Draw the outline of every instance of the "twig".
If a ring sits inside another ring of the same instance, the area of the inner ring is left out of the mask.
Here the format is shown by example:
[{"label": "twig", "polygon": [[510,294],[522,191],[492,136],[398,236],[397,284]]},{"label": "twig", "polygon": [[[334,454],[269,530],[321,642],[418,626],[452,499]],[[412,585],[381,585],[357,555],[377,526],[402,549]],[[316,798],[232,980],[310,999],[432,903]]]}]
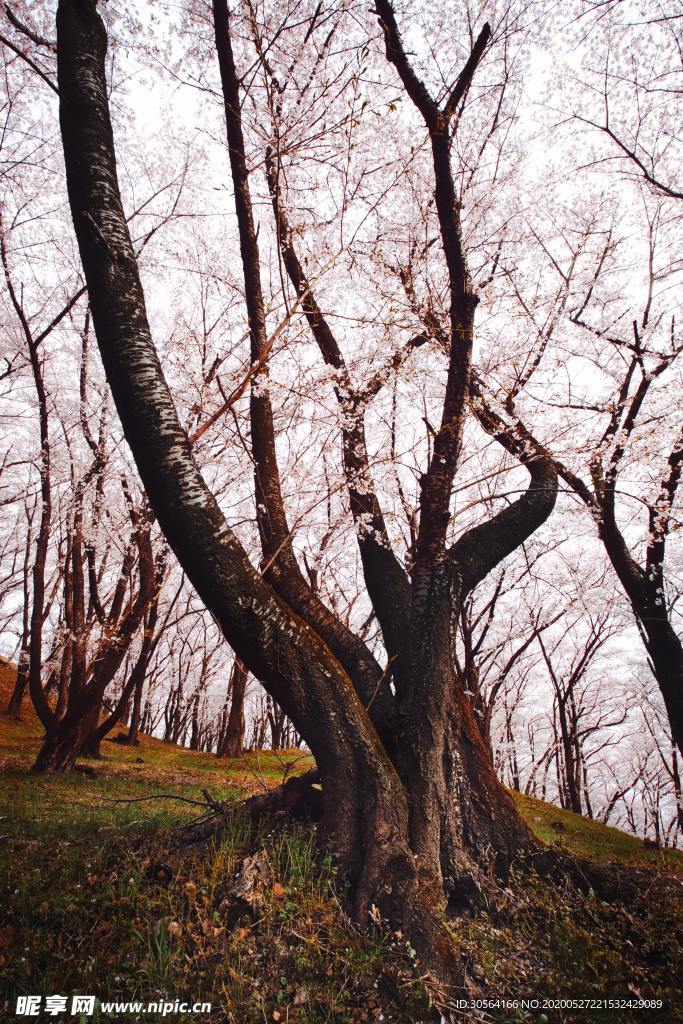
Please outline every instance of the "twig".
[{"label": "twig", "polygon": [[202,807],[213,806],[213,802],[208,804],[205,802],[170,794],[158,794],[149,796],[137,798],[107,798],[100,795],[101,799],[106,802],[118,804],[128,804],[156,800],[175,800]]},{"label": "twig", "polygon": [[227,822],[227,810],[226,806],[213,798],[207,789],[203,789],[202,792],[207,804],[216,814],[220,814]]},{"label": "twig", "polygon": [[0,41],[15,53],[21,59],[59,96],[58,88],[48,75],[26,54],[9,39],[0,34]]}]

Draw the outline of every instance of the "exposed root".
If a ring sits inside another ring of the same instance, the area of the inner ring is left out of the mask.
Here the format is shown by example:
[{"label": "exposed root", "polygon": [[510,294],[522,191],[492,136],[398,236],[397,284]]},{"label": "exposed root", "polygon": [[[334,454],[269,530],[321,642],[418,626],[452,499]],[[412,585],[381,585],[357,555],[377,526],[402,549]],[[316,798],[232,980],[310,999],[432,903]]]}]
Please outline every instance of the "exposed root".
[{"label": "exposed root", "polygon": [[565,851],[540,845],[522,860],[522,865],[531,867],[541,876],[559,882],[566,878],[581,891],[586,893],[592,890],[599,899],[607,903],[627,905],[631,900],[649,890],[666,891],[679,903],[681,899],[682,888],[680,879],[668,872],[660,872],[655,869],[616,862],[597,863],[584,858],[576,857]]}]

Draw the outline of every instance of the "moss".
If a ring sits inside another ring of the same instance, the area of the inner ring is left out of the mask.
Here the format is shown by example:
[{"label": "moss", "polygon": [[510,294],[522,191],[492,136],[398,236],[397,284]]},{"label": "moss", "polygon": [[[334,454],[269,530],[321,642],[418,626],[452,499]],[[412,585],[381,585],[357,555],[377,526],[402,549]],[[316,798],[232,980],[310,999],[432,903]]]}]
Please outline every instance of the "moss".
[{"label": "moss", "polygon": [[558,845],[578,857],[583,857],[601,863],[612,861],[628,864],[646,866],[683,874],[683,852],[670,849],[647,849],[640,838],[603,824],[528,796],[512,792],[516,805],[536,836],[546,843]]}]

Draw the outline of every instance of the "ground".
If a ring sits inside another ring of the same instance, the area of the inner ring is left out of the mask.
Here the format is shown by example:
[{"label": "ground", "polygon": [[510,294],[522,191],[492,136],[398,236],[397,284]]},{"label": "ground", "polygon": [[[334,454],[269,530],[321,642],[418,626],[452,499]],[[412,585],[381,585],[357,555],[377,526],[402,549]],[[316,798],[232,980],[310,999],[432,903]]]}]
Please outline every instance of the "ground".
[{"label": "ground", "polygon": [[[177,829],[203,809],[162,795],[203,802],[203,791],[222,801],[236,801],[277,783],[286,772],[311,766],[301,752],[267,753],[224,762],[145,737],[135,749],[106,741],[94,774],[45,779],[29,773],[42,729],[28,708],[19,724],[0,717],[0,1020],[14,1021],[17,995],[96,994],[101,1000],[212,1002],[212,1011],[186,1016],[96,1011],[81,1021],[188,1020],[202,1024],[393,1022],[399,1024],[439,1021],[408,943],[372,919],[362,932],[344,914],[344,890],[331,862],[318,853],[314,826],[268,822],[255,837],[238,806],[228,815],[223,838],[200,856],[182,857],[176,850]],[[542,880],[528,864],[520,864],[490,912],[451,923],[470,981],[470,996],[494,1002],[484,1010],[463,1010],[461,1019],[507,1022],[683,1022],[683,1002],[679,982],[683,856],[677,852],[646,849],[639,839],[536,800],[514,795],[537,837],[578,859],[585,858],[639,882],[626,901],[602,898],[588,885]],[[235,876],[246,855],[256,853],[260,878],[251,907],[235,898]],[[618,999],[618,1008],[496,1005],[497,1000]],[[0,697],[4,705],[12,667],[0,664]],[[628,1002],[661,999],[661,1009],[634,1009]],[[65,1015],[24,1019],[71,1020],[70,1005]]]}]

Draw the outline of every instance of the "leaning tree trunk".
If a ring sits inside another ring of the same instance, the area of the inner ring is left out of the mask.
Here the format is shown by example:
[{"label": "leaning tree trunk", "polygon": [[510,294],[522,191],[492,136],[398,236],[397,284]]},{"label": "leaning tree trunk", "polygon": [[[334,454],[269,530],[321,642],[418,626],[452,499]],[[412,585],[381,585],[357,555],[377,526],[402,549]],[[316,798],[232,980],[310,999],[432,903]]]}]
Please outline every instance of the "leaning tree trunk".
[{"label": "leaning tree trunk", "polygon": [[440,901],[423,899],[428,880],[409,846],[407,796],[345,672],[320,639],[280,601],[250,562],[200,475],[165,381],[149,331],[139,274],[119,193],[105,77],[106,32],[93,3],[61,0],[57,19],[60,114],[70,202],[104,366],[124,431],[159,523],[192,582],[242,661],[261,679],[309,743],[323,778],[326,835],[356,892],[356,911],[365,921],[372,905],[406,930],[418,951],[442,978],[452,977],[459,965],[436,911]]},{"label": "leaning tree trunk", "polygon": [[657,594],[655,600],[646,603],[639,616],[646,639],[646,647],[655,677],[664,701],[671,730],[679,751],[683,751],[683,644],[667,617],[663,607],[657,601],[663,602],[661,595]]},{"label": "leaning tree trunk", "polygon": [[[318,602],[302,601],[302,593],[285,594],[255,569],[201,476],[166,383],[150,333],[138,268],[119,191],[105,75],[106,33],[92,0],[60,0],[57,20],[60,117],[70,203],[100,351],[124,432],[159,524],[194,587],[239,658],[261,682],[307,742],[320,770],[323,798],[323,833],[351,887],[354,915],[361,923],[378,913],[409,938],[424,966],[444,985],[461,976],[460,963],[443,920],[449,874],[459,894],[472,876],[477,884],[484,845],[505,860],[528,836],[496,778],[449,660],[448,627],[452,594],[475,584],[547,517],[554,501],[553,481],[534,463],[527,466],[533,481],[526,495],[487,524],[488,530],[444,554],[451,477],[431,471],[431,488],[444,505],[438,517],[438,536],[425,539],[422,569],[410,583],[381,544],[366,554],[375,567],[389,566],[400,587],[404,617],[392,627],[388,619],[395,601],[386,589],[382,595],[383,630],[400,649],[396,670],[400,751],[391,756],[359,694],[366,692],[368,681],[385,682],[368,650],[359,658],[357,640],[335,626]],[[454,470],[460,434],[451,428],[459,413],[452,408],[466,396],[470,345],[455,355],[449,374],[451,400],[440,432],[447,470]],[[261,459],[274,458],[266,402],[259,402]],[[266,503],[277,503],[274,474],[264,481]],[[385,684],[381,699],[392,702],[392,692]],[[448,134],[444,127],[441,149],[445,159]],[[216,2],[215,7],[227,17],[227,5]],[[468,296],[465,304],[471,316],[475,307]]]}]

